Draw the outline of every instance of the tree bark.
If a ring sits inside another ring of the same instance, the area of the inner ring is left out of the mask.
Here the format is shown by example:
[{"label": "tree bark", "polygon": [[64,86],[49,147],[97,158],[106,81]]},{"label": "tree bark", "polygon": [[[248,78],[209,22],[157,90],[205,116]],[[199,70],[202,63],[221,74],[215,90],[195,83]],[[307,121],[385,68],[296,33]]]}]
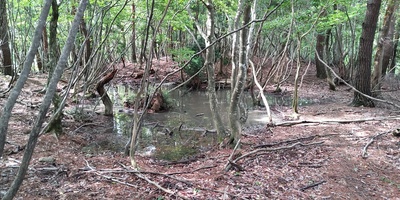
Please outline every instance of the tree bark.
[{"label": "tree bark", "polygon": [[13,76],[14,72],[12,66],[12,58],[10,49],[9,45],[8,20],[7,15],[6,0],[0,0],[0,50],[2,51],[3,55],[3,66],[4,70],[3,71],[4,75],[8,75]]},{"label": "tree bark", "polygon": [[[330,40],[331,34],[331,29],[328,29],[325,34],[326,36],[325,35],[324,49],[325,47],[324,54],[325,58],[327,62],[327,63],[331,63],[332,59],[331,55],[329,51]],[[325,66],[323,66],[326,74],[326,79],[330,90],[335,91],[336,89],[336,85],[335,85],[333,76],[331,71]]]},{"label": "tree bark", "polygon": [[[325,33],[323,32],[319,33],[317,33],[316,40],[316,51],[322,60],[324,59],[324,49],[325,37]],[[316,75],[318,78],[323,79],[327,78],[325,67],[318,59],[315,59],[316,69]],[[317,58],[317,56],[314,57]]]},{"label": "tree bark", "polygon": [[26,81],[31,70],[32,65],[35,55],[40,43],[41,35],[43,29],[46,23],[46,19],[49,13],[50,6],[51,4],[51,0],[46,0],[41,12],[37,26],[35,30],[31,45],[26,57],[22,70],[16,83],[9,96],[5,105],[4,105],[2,113],[0,119],[0,157],[4,156],[3,155],[6,138],[8,128],[9,118],[10,120],[12,110],[21,91]]},{"label": "tree bark", "polygon": [[[207,90],[209,97],[209,102],[214,124],[214,128],[215,127],[219,136],[223,136],[225,132],[225,129],[218,111],[217,102],[217,98],[215,88],[215,47],[210,45],[215,41],[215,8],[213,4],[212,0],[208,0],[206,4],[207,10],[207,19],[206,24],[207,34],[205,38],[204,37],[206,46],[210,46],[206,51],[205,63],[203,64],[206,66],[208,81]],[[200,32],[199,26],[198,29]]]},{"label": "tree bark", "polygon": [[[58,47],[57,35],[57,31],[59,15],[59,6],[57,2],[57,0],[52,0],[52,9],[50,25],[49,47],[50,53],[50,61],[49,70],[48,85],[51,80],[52,76],[52,75],[57,64],[58,58],[59,60],[59,55],[57,51]],[[58,115],[51,121],[51,125],[47,131],[54,131],[55,135],[57,136],[62,135],[62,116],[63,118],[62,114]],[[55,112],[59,107],[60,100],[60,96],[56,93],[53,98],[53,104],[55,108]]]},{"label": "tree bark", "polygon": [[[393,38],[389,38],[389,30],[391,25],[392,17],[394,13],[395,7],[395,0],[389,0],[388,3],[380,34],[374,61],[374,70],[372,80],[372,86],[373,90],[380,90],[381,86],[381,79],[384,74],[383,72],[383,68],[387,69],[387,66],[389,63],[391,49],[390,42]],[[375,97],[378,93],[374,92]]]},{"label": "tree bark", "polygon": [[[10,200],[14,197],[23,181],[25,175],[28,169],[29,163],[32,157],[33,152],[36,145],[39,134],[40,131],[53,97],[56,92],[57,84],[60,79],[65,68],[67,64],[68,58],[78,31],[79,25],[82,18],[88,2],[87,0],[82,0],[80,4],[71,27],[67,40],[64,47],[60,58],[55,69],[50,82],[47,88],[46,93],[44,97],[43,102],[40,107],[38,116],[32,129],[30,133],[29,139],[17,174],[10,188],[7,192],[3,198],[3,200]],[[42,30],[44,24],[38,23],[42,26],[34,32],[39,35]],[[50,4],[49,0],[45,2],[46,4],[43,9],[44,10],[48,9]],[[40,36],[36,42],[39,44]],[[42,14],[40,19],[40,23],[42,20]],[[32,56],[34,56],[36,51],[35,50]]]},{"label": "tree bark", "polygon": [[136,17],[136,8],[135,3],[136,2],[132,1],[132,34],[131,47],[132,51],[131,58],[133,63],[135,63],[137,62],[136,49],[136,21],[135,23]]},{"label": "tree bark", "polygon": [[[396,59],[396,57],[394,55],[394,51],[395,45],[394,41],[398,41],[398,37],[396,40],[395,36],[395,32],[396,18],[393,14],[392,17],[391,21],[387,38],[389,38],[384,45],[387,45],[387,47],[384,47],[384,53],[382,59],[382,76],[383,78],[386,74],[388,70],[390,70],[391,63],[395,61]],[[398,5],[396,5],[395,12],[398,7]]]},{"label": "tree bark", "polygon": [[[398,44],[400,43],[400,20],[395,19],[396,22],[397,20],[397,24],[396,33],[394,37],[394,41],[395,41],[393,48],[392,57],[391,63],[389,69],[390,72],[394,74],[395,72],[396,61],[397,53]],[[394,23],[396,23],[395,21]]]},{"label": "tree bark", "polygon": [[[240,103],[242,94],[244,89],[245,83],[247,77],[248,59],[248,52],[251,48],[248,48],[249,36],[249,26],[240,31],[239,46],[239,59],[236,77],[232,78],[237,82],[232,82],[232,91],[230,104],[229,111],[229,115],[231,132],[230,139],[229,143],[235,145],[239,140],[241,136],[241,123],[240,119],[242,114],[246,114],[240,112]],[[244,8],[242,23],[244,25],[250,22],[251,14],[251,2],[245,1],[241,3],[245,3]]]},{"label": "tree bark", "polygon": [[350,79],[350,74],[348,68],[347,69],[344,63],[344,56],[342,31],[342,25],[340,24],[335,27],[335,35],[334,50],[335,52],[333,56],[333,65],[336,66],[337,66],[339,72],[339,76],[344,80],[348,82]]},{"label": "tree bark", "polygon": [[43,29],[42,34],[42,51],[43,49],[42,60],[43,68],[41,72],[46,72],[47,69],[48,71],[48,65],[49,55],[48,51],[49,47],[47,33],[46,25]]},{"label": "tree bark", "polygon": [[[89,62],[92,50],[91,45],[91,39],[89,33],[88,33],[86,24],[83,17],[80,26],[80,30],[85,39],[84,46],[85,44],[84,58],[83,62],[85,66],[88,62]],[[88,75],[89,74],[85,75],[88,76]]]},{"label": "tree bark", "polygon": [[[357,60],[358,64],[356,65],[354,78],[353,82],[356,89],[363,93],[367,95],[371,95],[371,63],[372,59],[373,43],[381,4],[381,0],[369,0],[367,4],[367,9],[364,21],[362,25],[362,32],[360,40],[358,59]],[[354,97],[351,105],[357,106],[374,107],[374,102],[370,99],[362,95],[358,92],[354,92]]]},{"label": "tree bark", "polygon": [[105,111],[104,115],[108,116],[112,116],[113,114],[113,104],[105,89],[104,90],[104,85],[111,81],[114,77],[117,71],[117,70],[115,67],[114,69],[100,80],[96,85],[96,89],[100,96],[103,103],[105,107]]}]

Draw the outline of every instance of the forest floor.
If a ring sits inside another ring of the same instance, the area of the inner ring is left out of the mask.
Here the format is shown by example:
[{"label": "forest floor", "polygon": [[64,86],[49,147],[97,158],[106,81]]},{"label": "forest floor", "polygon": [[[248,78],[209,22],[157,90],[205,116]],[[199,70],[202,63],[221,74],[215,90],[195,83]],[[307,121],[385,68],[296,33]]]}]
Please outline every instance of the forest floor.
[{"label": "forest floor", "polygon": [[[113,133],[113,119],[99,114],[93,114],[85,120],[77,120],[68,116],[64,117],[63,126],[65,135],[58,139],[52,134],[45,134],[40,137],[26,177],[15,199],[353,199],[400,199],[400,139],[391,133],[400,127],[399,110],[384,103],[377,103],[375,108],[355,107],[350,106],[353,94],[348,86],[341,85],[334,91],[330,91],[326,82],[315,77],[315,71],[311,66],[303,78],[299,94],[301,98],[312,99],[313,103],[299,107],[299,119],[293,119],[291,107],[281,106],[272,108],[273,115],[280,117],[280,125],[254,127],[244,132],[241,141],[241,148],[235,151],[234,159],[242,155],[243,158],[235,162],[239,166],[224,170],[233,149],[221,149],[218,145],[186,162],[166,164],[162,161],[147,157],[137,156],[141,174],[130,168],[130,159],[121,152],[99,148],[98,151],[88,153],[84,147],[93,143],[99,146],[113,145],[108,139]],[[31,75],[14,108],[8,131],[5,157],[0,160],[0,197],[4,194],[16,174],[31,127],[39,108],[43,95],[34,91],[43,87],[46,75]],[[398,101],[400,97],[400,80],[388,76],[384,81],[382,97],[389,101]],[[174,67],[168,66],[168,62],[157,62],[152,80],[159,80]],[[114,81],[129,81],[133,69],[131,64],[120,70]],[[282,87],[283,91],[289,95],[293,92],[293,75]],[[7,80],[1,80],[2,89],[7,86]],[[179,76],[171,77],[169,81],[179,81]],[[6,98],[0,98],[0,106],[4,106]],[[68,101],[68,106],[75,104]]]}]

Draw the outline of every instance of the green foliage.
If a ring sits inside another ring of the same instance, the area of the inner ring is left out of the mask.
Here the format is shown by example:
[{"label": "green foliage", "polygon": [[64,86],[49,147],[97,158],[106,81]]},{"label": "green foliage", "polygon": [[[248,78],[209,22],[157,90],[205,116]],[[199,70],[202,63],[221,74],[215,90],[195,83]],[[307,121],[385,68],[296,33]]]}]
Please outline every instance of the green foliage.
[{"label": "green foliage", "polygon": [[163,99],[168,108],[171,108],[174,104],[175,100],[172,98],[170,93],[166,90],[161,90],[162,95],[164,99]]},{"label": "green foliage", "polygon": [[[183,49],[172,50],[170,51],[173,56],[174,60],[179,63],[182,64],[188,61],[193,54],[195,53],[198,48],[196,45],[193,45],[193,46],[189,48],[187,47],[181,48]],[[204,63],[204,59],[199,55],[193,58],[187,66],[183,69],[186,74],[190,76],[194,75],[196,73],[202,68]]]},{"label": "green foliage", "polygon": [[196,56],[196,57],[192,59],[188,66],[184,68],[185,73],[186,73],[190,76],[194,75],[196,73],[202,68],[204,63],[204,59],[200,56]]}]

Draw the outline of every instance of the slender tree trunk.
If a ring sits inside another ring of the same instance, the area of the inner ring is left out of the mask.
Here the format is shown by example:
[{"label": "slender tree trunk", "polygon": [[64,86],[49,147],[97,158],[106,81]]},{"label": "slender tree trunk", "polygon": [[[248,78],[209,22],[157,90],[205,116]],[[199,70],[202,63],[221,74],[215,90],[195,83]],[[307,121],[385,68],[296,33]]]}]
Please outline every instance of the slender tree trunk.
[{"label": "slender tree trunk", "polygon": [[[230,124],[231,131],[232,131],[229,143],[235,145],[239,140],[241,136],[241,121],[240,123],[241,114],[245,114],[240,112],[240,105],[241,96],[243,92],[247,75],[248,61],[248,51],[251,48],[248,48],[249,32],[249,27],[240,30],[239,47],[239,59],[238,66],[237,77],[235,78],[236,82],[232,82],[232,90],[230,106],[229,108]],[[251,2],[245,2],[243,15],[242,26],[250,22],[251,14]]]},{"label": "slender tree trunk", "polygon": [[393,57],[394,39],[394,31],[395,25],[394,16],[392,16],[392,19],[390,24],[389,31],[384,43],[382,59],[382,77],[386,75],[387,71],[389,68],[391,60],[392,60],[396,59]]},{"label": "slender tree trunk", "polygon": [[[355,73],[354,78],[354,85],[357,90],[367,95],[371,95],[371,63],[372,59],[373,43],[381,4],[381,0],[368,0],[367,7],[366,15],[364,21],[362,25],[362,32],[360,40],[359,51]],[[374,102],[370,99],[364,96],[358,92],[354,92],[354,97],[352,103],[355,106],[374,107]]]},{"label": "slender tree trunk", "polygon": [[[317,33],[316,44],[316,50],[318,54],[321,58],[322,59],[324,59],[324,49],[325,37],[325,33]],[[327,78],[325,67],[318,59],[315,59],[316,67],[316,75],[318,78],[323,79]],[[314,57],[317,58],[317,56]]]},{"label": "slender tree trunk", "polygon": [[[84,62],[83,60],[84,65],[88,64],[88,62],[89,62],[92,50],[91,45],[91,39],[87,29],[87,27],[84,19],[82,19],[80,26],[80,30],[85,39],[85,41],[84,46],[85,44]],[[86,76],[88,76],[87,74]]]},{"label": "slender tree trunk", "polygon": [[9,46],[8,23],[7,15],[6,0],[0,0],[0,50],[2,51],[3,55],[3,64],[4,72],[3,70],[4,75],[8,75],[13,76],[14,72],[13,73],[11,51]]},{"label": "slender tree trunk", "polygon": [[349,70],[347,70],[345,65],[344,62],[343,55],[344,57],[343,42],[342,44],[343,39],[342,34],[342,25],[337,25],[337,27],[335,29],[335,40],[334,47],[333,64],[338,67],[339,75],[343,80],[348,81],[349,81],[350,77]]},{"label": "slender tree trunk", "polygon": [[[57,30],[59,14],[59,6],[57,2],[57,0],[52,0],[52,11],[50,25],[49,47],[50,53],[50,61],[49,70],[48,85],[51,80],[52,76],[52,75],[57,64],[58,59],[59,55],[57,51],[58,47],[57,34]],[[46,131],[54,131],[54,132],[57,136],[62,134],[62,114],[61,114],[57,116],[49,123],[51,123],[48,130]],[[56,93],[53,98],[53,104],[55,108],[55,112],[59,107],[60,101],[60,96]]]},{"label": "slender tree trunk", "polygon": [[397,20],[397,26],[396,33],[394,37],[394,44],[393,48],[392,57],[391,63],[389,68],[390,72],[394,74],[395,72],[396,61],[398,44],[400,43],[400,20],[397,19],[395,19],[395,21]]},{"label": "slender tree trunk", "polygon": [[136,21],[135,23],[136,17],[136,10],[135,1],[132,1],[132,36],[131,47],[132,51],[131,58],[132,62],[136,63],[137,62],[136,49]]},{"label": "slender tree trunk", "polygon": [[[389,61],[388,57],[390,57],[390,55],[389,51],[391,47],[390,46],[390,41],[394,38],[389,38],[388,35],[392,18],[393,13],[394,15],[395,5],[395,0],[389,0],[388,3],[385,16],[384,19],[380,33],[379,40],[376,53],[375,55],[374,66],[374,71],[372,79],[372,86],[373,90],[380,90],[381,86],[380,82],[383,75],[382,72],[384,67],[386,69]],[[378,93],[373,94],[377,96]]]},{"label": "slender tree trunk", "polygon": [[390,38],[387,40],[385,40],[384,46],[385,44],[382,60],[382,76],[383,78],[386,74],[388,69],[390,69],[391,62],[394,62],[395,58],[393,55],[394,49],[394,41],[398,41],[395,38],[395,29],[396,19],[394,15],[392,15],[392,19],[390,25],[388,34],[387,38]]},{"label": "slender tree trunk", "polygon": [[48,16],[51,3],[51,0],[46,0],[41,12],[37,26],[33,37],[31,46],[28,52],[24,63],[23,68],[15,85],[11,91],[6,103],[3,108],[1,115],[0,122],[0,157],[4,156],[3,155],[6,138],[8,128],[9,118],[10,120],[12,110],[21,91],[26,81],[31,70],[32,62],[33,64],[34,57],[39,46],[41,37],[41,33],[45,25],[47,16]]},{"label": "slender tree trunk", "polygon": [[39,72],[42,72],[43,68],[43,63],[40,53],[39,49],[36,54],[36,62],[38,69]]},{"label": "slender tree trunk", "polygon": [[215,88],[215,47],[210,45],[215,41],[215,8],[213,4],[212,0],[207,0],[206,4],[207,10],[207,20],[206,24],[207,34],[205,38],[204,37],[206,46],[210,46],[206,51],[205,63],[203,64],[206,66],[208,81],[207,90],[209,98],[210,107],[213,119],[214,125],[216,129],[219,136],[223,136],[225,132],[224,128],[225,129],[218,111],[217,102],[217,98]]},{"label": "slender tree trunk", "polygon": [[[327,63],[331,63],[332,57],[329,50],[331,33],[331,29],[328,29],[325,34],[326,34],[324,45],[325,49],[324,52],[324,56],[327,62]],[[323,66],[326,74],[326,79],[328,83],[329,87],[329,89],[335,91],[336,89],[336,85],[335,85],[333,76],[331,71],[325,66]]]},{"label": "slender tree trunk", "polygon": [[42,57],[43,68],[42,72],[46,72],[48,69],[48,65],[49,55],[48,51],[49,47],[47,33],[46,25],[43,29],[42,34],[42,48],[43,52]]},{"label": "slender tree trunk", "polygon": [[[239,33],[234,33],[232,36],[232,42],[231,57],[232,61],[231,66],[232,64],[231,79],[231,83],[232,85],[237,82],[236,79],[237,79],[238,69],[238,64],[239,60],[238,56],[238,37]],[[234,20],[232,29],[235,30],[239,28],[240,20],[241,15],[243,14],[244,4],[245,4],[243,0],[239,0],[238,7]]]}]

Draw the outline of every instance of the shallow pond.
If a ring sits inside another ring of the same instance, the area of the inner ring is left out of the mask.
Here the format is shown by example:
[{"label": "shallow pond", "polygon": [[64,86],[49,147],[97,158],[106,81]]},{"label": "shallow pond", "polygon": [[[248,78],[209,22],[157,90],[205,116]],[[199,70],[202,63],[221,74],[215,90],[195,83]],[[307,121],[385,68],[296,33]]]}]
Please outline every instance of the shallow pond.
[{"label": "shallow pond", "polygon": [[[211,113],[209,105],[207,93],[202,91],[197,91],[187,92],[181,88],[168,94],[172,104],[172,108],[167,112],[147,114],[144,120],[144,124],[142,128],[138,152],[143,155],[153,156],[159,159],[175,161],[188,158],[192,155],[208,149],[212,146],[218,143],[219,139],[213,129]],[[128,98],[134,98],[134,92],[126,86],[120,85],[114,87],[111,91],[115,109],[114,120],[114,129],[116,133],[121,136],[127,136],[130,132],[132,121],[131,113],[123,112],[123,102]],[[267,123],[267,118],[266,111],[251,106],[251,99],[249,94],[245,93],[248,97],[247,101],[249,116],[247,121],[245,127],[264,125]],[[229,124],[228,112],[229,106],[230,90],[217,90],[218,102],[218,109],[224,124]],[[291,103],[291,97],[273,96],[267,96],[270,106],[289,106]],[[308,101],[302,99],[301,104],[308,104]]]}]

